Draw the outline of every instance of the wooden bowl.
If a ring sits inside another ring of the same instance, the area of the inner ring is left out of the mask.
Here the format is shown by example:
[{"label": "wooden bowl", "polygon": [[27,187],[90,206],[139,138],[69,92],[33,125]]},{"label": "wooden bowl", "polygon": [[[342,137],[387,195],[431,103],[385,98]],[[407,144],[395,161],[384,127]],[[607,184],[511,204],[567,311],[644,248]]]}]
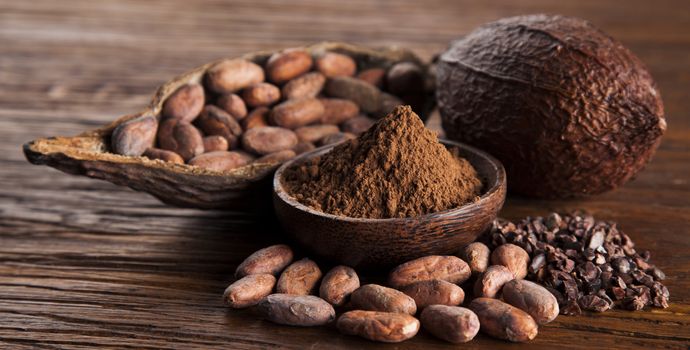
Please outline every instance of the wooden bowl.
[{"label": "wooden bowl", "polygon": [[354,218],[329,214],[313,209],[302,204],[289,194],[283,186],[282,179],[285,169],[328,152],[334,146],[326,146],[304,154],[284,164],[276,171],[273,182],[274,192],[274,207],[278,218],[285,231],[309,253],[332,262],[365,269],[380,270],[423,256],[455,254],[463,246],[473,241],[490,226],[504,203],[506,192],[506,176],[503,166],[498,160],[486,153],[470,146],[450,141],[440,140],[446,147],[453,146],[458,148],[460,156],[464,157],[475,167],[484,185],[479,200],[456,208],[415,217],[382,219]]}]

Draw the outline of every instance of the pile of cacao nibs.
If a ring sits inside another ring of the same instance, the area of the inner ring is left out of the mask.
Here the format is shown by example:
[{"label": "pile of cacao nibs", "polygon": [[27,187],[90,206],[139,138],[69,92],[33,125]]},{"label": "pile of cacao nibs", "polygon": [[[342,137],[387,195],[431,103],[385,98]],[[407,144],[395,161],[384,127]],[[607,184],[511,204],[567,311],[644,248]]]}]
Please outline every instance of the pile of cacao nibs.
[{"label": "pile of cacao nibs", "polygon": [[578,211],[567,215],[551,214],[546,217],[527,217],[518,223],[514,223],[500,219],[495,221],[491,230],[479,239],[492,248],[508,243],[522,247],[530,256],[527,279],[535,281],[543,285],[557,298],[562,315],[580,315],[583,310],[602,312],[612,308],[620,308],[630,310],[638,310],[650,305],[663,308],[668,307],[669,291],[660,281],[665,280],[665,274],[650,262],[650,251],[637,252],[630,237],[620,230],[614,222],[597,220],[591,215]]}]

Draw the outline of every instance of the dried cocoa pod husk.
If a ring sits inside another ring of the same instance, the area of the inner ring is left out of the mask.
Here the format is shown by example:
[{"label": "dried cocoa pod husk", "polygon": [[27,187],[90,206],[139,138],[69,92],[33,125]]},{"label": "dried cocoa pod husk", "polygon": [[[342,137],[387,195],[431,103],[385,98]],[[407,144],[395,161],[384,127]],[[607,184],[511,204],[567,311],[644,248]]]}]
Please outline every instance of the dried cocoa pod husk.
[{"label": "dried cocoa pod husk", "polygon": [[[206,84],[207,72],[228,58],[203,65],[174,78],[160,87],[154,95],[148,107],[142,111],[124,116],[105,126],[70,137],[53,137],[37,139],[25,144],[23,148],[26,158],[33,164],[50,166],[70,174],[86,176],[105,180],[151,194],[166,203],[177,206],[209,209],[214,208],[249,211],[271,205],[271,180],[278,163],[253,163],[228,171],[215,171],[179,164],[135,156],[123,156],[112,152],[111,136],[115,128],[129,120],[143,116],[152,116],[160,120],[163,103],[167,98],[181,87],[188,84],[201,84],[212,93]],[[427,66],[409,50],[394,48],[373,49],[344,43],[326,42],[302,48],[316,57],[330,51],[346,54],[353,57],[361,71],[371,68],[387,68],[398,62],[405,61],[415,62],[426,68]],[[225,95],[238,92],[242,88],[260,82],[256,77],[250,74],[241,81],[218,85],[218,101]],[[263,67],[273,52],[256,52],[240,57]],[[415,110],[423,118],[428,116],[434,104],[433,91],[425,91],[427,104],[423,110]],[[241,112],[239,116],[231,113],[237,119],[244,119]]]}]

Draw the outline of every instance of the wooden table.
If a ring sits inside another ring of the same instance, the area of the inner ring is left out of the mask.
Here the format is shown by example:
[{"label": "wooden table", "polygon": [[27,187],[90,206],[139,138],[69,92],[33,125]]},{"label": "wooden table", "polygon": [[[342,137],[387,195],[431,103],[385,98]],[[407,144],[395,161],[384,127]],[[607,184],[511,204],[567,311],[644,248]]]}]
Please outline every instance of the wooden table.
[{"label": "wooden table", "polygon": [[[450,348],[422,331],[415,339],[398,345],[384,345],[340,335],[332,328],[292,328],[263,322],[250,311],[230,311],[221,304],[221,294],[237,264],[253,250],[280,240],[280,232],[261,223],[261,217],[235,213],[178,209],[164,206],[150,196],[96,180],[70,176],[49,168],[28,165],[19,149],[22,143],[39,137],[76,134],[142,108],[158,85],[175,75],[213,59],[263,49],[274,49],[325,40],[340,40],[372,45],[403,44],[427,58],[477,25],[505,16],[540,12],[565,14],[586,18],[628,46],[647,63],[662,91],[669,128],[655,160],[636,179],[617,191],[589,199],[573,201],[537,201],[509,197],[502,215],[511,219],[585,207],[598,218],[616,220],[641,248],[652,251],[652,260],[667,273],[672,306],[638,312],[617,311],[573,317],[563,316],[541,329],[537,339],[523,347],[689,348],[690,344],[690,65],[690,7],[686,1],[615,1],[583,0],[567,2],[545,0],[480,2],[458,1],[402,1],[393,3],[331,0],[325,1],[261,2],[183,1],[4,0],[0,2],[0,284],[0,348],[239,348]],[[464,348],[514,348],[518,346],[480,336]]]}]

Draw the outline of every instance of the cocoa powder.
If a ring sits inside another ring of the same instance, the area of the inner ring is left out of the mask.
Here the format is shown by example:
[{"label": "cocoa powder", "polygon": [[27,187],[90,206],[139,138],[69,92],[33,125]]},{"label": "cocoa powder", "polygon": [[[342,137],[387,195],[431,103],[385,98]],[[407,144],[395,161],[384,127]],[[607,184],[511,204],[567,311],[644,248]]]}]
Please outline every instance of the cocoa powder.
[{"label": "cocoa powder", "polygon": [[286,170],[285,185],[290,193],[299,201],[318,210],[337,215],[362,218],[394,218],[411,217],[458,207],[477,198],[482,186],[475,170],[467,160],[455,156],[438,141],[435,133],[425,128],[422,122],[409,106],[400,106],[356,139],[337,146],[330,152],[309,162]]}]

